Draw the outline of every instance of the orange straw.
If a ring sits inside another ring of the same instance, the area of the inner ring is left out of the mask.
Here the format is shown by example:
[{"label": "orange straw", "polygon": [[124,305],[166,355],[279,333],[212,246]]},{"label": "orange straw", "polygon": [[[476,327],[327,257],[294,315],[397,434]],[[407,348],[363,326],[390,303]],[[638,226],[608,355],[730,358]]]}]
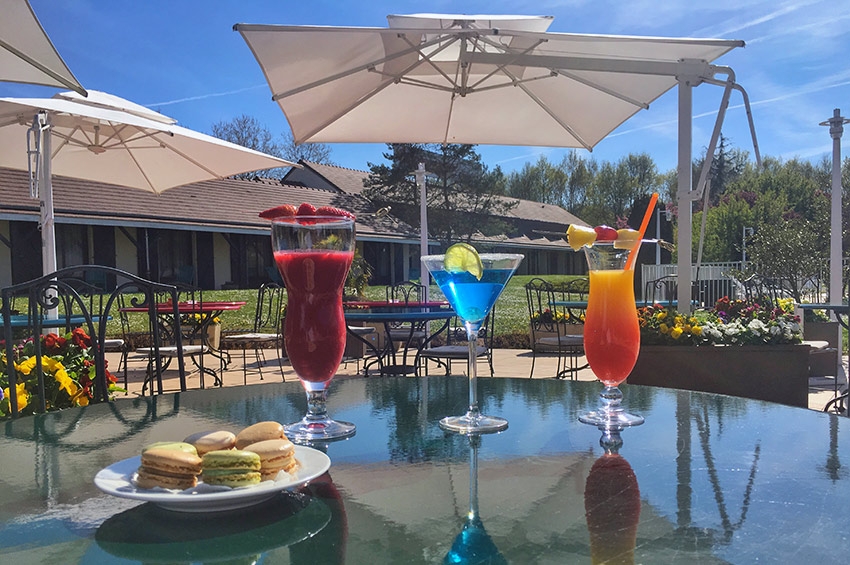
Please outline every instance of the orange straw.
[{"label": "orange straw", "polygon": [[627,270],[632,269],[640,247],[640,242],[643,238],[656,205],[659,196],[657,192],[653,192],[651,197],[640,227],[639,232],[638,242],[632,249],[627,260],[625,268]]}]

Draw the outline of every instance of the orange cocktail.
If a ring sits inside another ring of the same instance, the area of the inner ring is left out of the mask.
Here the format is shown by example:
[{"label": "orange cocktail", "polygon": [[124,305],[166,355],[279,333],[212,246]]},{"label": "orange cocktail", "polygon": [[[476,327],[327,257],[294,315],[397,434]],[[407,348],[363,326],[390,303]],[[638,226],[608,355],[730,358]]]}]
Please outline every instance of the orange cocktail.
[{"label": "orange cocktail", "polygon": [[640,334],[633,286],[634,270],[627,267],[629,255],[641,242],[635,241],[629,245],[610,242],[595,242],[584,248],[590,274],[589,281],[590,285],[584,332],[584,348],[590,368],[605,387],[600,396],[603,404],[596,410],[580,414],[579,421],[610,430],[639,425],[645,421],[641,416],[627,413],[621,405],[623,395],[617,386],[626,379],[636,363],[640,347]]},{"label": "orange cocktail", "polygon": [[634,270],[590,270],[590,290],[584,332],[584,346],[588,362],[596,377],[606,385],[617,386],[625,380],[633,368],[638,356],[640,345],[640,333],[633,288]]}]

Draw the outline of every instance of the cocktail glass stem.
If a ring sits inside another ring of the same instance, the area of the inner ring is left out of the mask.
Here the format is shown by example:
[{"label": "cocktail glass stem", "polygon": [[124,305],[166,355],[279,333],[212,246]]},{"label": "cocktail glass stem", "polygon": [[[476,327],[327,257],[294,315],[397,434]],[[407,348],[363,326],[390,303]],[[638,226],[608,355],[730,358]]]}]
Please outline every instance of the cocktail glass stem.
[{"label": "cocktail glass stem", "polygon": [[477,351],[478,329],[467,327],[468,349],[468,369],[469,391],[469,405],[468,416],[472,419],[477,419],[480,415],[477,391]]},{"label": "cocktail glass stem", "polygon": [[481,323],[474,324],[465,322],[469,347],[468,352],[468,368],[469,406],[465,415],[461,416],[443,418],[440,422],[440,426],[446,430],[468,434],[492,433],[502,431],[508,427],[508,421],[500,417],[484,415],[480,412],[477,389],[477,370],[478,336]]},{"label": "cocktail glass stem", "polygon": [[307,390],[307,413],[305,416],[305,420],[317,422],[325,420],[328,416],[326,405],[327,393],[327,388],[323,388],[319,390]]}]

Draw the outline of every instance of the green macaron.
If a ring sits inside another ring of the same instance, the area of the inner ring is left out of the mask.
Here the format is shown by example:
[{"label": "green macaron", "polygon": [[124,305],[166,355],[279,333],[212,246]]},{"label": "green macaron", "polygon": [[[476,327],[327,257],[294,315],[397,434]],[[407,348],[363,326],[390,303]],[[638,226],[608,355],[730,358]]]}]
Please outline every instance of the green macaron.
[{"label": "green macaron", "polygon": [[261,464],[260,457],[256,453],[239,450],[219,450],[205,453],[202,458],[202,469],[201,478],[204,483],[212,485],[220,485],[234,488],[255,485],[261,482],[261,476],[260,472]]}]

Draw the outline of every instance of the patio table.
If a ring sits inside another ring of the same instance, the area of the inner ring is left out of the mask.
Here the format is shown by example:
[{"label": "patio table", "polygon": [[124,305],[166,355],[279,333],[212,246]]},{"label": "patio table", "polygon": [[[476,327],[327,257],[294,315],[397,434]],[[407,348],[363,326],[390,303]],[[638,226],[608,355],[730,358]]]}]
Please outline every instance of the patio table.
[{"label": "patio table", "polygon": [[[87,323],[86,317],[82,315],[77,315],[67,316],[61,315],[57,318],[42,318],[40,324],[42,328],[59,328],[67,326],[74,327],[79,327]],[[31,323],[28,315],[22,314],[14,314],[10,316],[10,326],[14,328],[25,327],[29,327]],[[93,324],[97,324],[100,320],[100,316],[92,316],[91,320]],[[4,322],[4,318],[0,314],[0,327]]]},{"label": "patio table", "polygon": [[300,383],[272,383],[120,400],[5,422],[0,440],[3,473],[0,494],[0,562],[62,563],[197,562],[226,559],[271,563],[442,563],[465,526],[471,494],[477,496],[480,530],[466,532],[509,563],[590,563],[591,541],[633,556],[636,563],[843,563],[846,559],[850,496],[850,420],[800,408],[718,395],[625,385],[623,390],[628,408],[645,416],[646,424],[624,431],[619,456],[603,456],[598,429],[577,422],[577,413],[598,403],[599,383],[519,378],[478,379],[482,410],[508,418],[511,426],[503,433],[480,437],[480,446],[438,427],[439,418],[466,410],[467,379],[433,376],[420,378],[334,379],[327,408],[336,417],[357,423],[357,434],[348,440],[320,445],[332,461],[329,473],[293,494],[283,494],[261,505],[232,513],[182,514],[101,493],[91,481],[99,469],[135,455],[151,441],[178,440],[195,431],[217,429],[235,431],[261,420],[295,421],[303,415],[306,399]]},{"label": "patio table", "polygon": [[[179,302],[177,306],[180,315],[196,315],[200,318],[197,323],[193,324],[188,335],[183,339],[190,341],[200,341],[212,356],[218,359],[221,371],[226,370],[230,360],[229,353],[211,344],[208,338],[208,329],[213,319],[219,316],[226,311],[235,311],[240,309],[247,303],[244,301],[195,301],[191,302]],[[167,303],[157,303],[156,307],[159,322],[168,336],[179,329],[172,326],[177,322],[172,321],[173,304]],[[191,360],[201,372],[213,376],[215,386],[221,386],[221,378],[214,370],[204,367],[202,358],[200,365],[192,355]],[[148,313],[148,306],[121,307],[120,312],[135,313]]]},{"label": "patio table", "polygon": [[[364,365],[364,374],[368,375],[369,366],[377,364],[381,375],[403,375],[416,373],[420,353],[436,336],[445,331],[452,317],[456,315],[453,309],[443,307],[446,303],[409,303],[405,305],[383,302],[365,309],[345,309],[345,319],[349,328],[347,333],[365,344],[373,354],[374,359]],[[378,347],[370,341],[363,338],[358,332],[351,328],[351,324],[363,323],[374,323],[383,324],[386,338],[383,348]],[[389,337],[392,326],[399,323],[409,323],[406,339],[402,343],[400,352],[396,350],[393,342]],[[423,332],[429,322],[440,322],[439,327],[429,329],[426,338],[416,344],[415,351],[411,351],[416,333]]]}]

